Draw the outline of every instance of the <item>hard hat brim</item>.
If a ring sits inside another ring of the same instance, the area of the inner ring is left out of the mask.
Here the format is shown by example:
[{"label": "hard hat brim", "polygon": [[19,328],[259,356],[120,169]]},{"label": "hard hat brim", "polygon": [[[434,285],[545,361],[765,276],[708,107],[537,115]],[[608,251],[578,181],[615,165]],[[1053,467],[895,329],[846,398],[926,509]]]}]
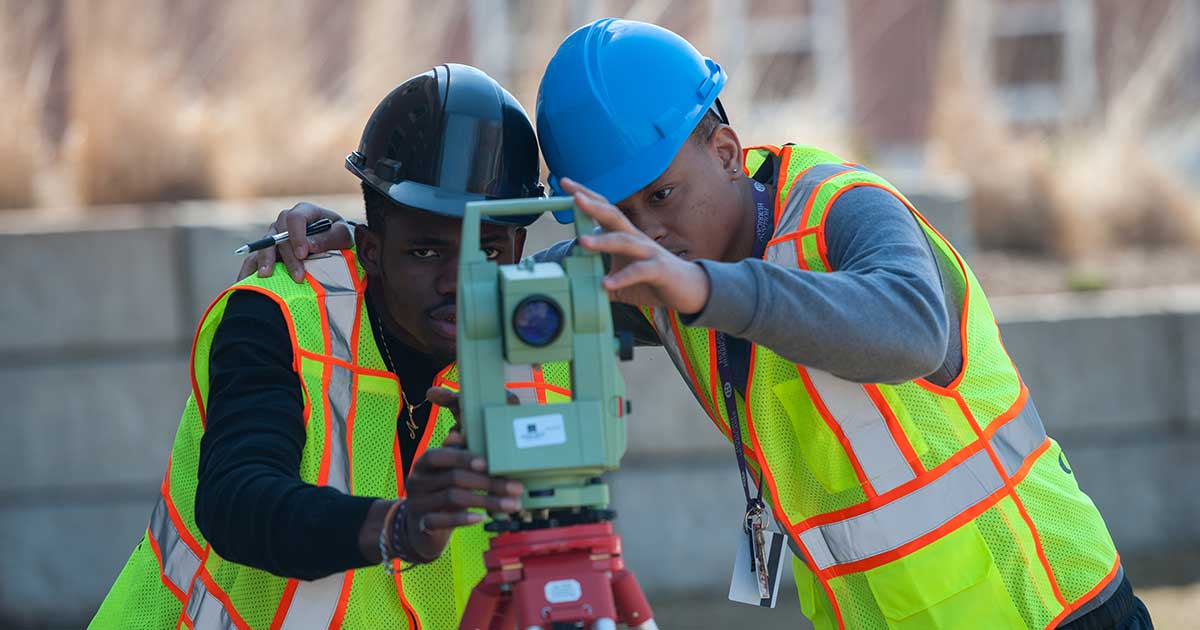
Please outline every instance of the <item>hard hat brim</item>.
[{"label": "hard hat brim", "polygon": [[[345,164],[347,169],[380,193],[388,197],[397,203],[442,216],[461,218],[465,215],[465,207],[468,202],[497,199],[483,195],[448,190],[409,180],[397,182],[391,182],[379,177],[370,169],[360,169],[349,156]],[[522,215],[520,216],[483,217],[484,222],[502,225],[528,226],[537,220],[541,215]]]}]

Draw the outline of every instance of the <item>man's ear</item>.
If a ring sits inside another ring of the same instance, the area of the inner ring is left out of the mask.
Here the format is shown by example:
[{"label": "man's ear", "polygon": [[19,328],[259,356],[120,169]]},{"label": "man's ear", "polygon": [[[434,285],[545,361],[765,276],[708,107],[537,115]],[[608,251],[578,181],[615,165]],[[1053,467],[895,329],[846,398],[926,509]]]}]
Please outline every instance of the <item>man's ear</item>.
[{"label": "man's ear", "polygon": [[516,227],[514,233],[514,245],[513,249],[514,253],[514,262],[519,262],[523,257],[523,249],[526,241],[527,231],[525,227]]},{"label": "man's ear", "polygon": [[361,266],[369,276],[379,276],[382,264],[382,244],[380,238],[366,226],[358,223],[355,227],[355,239],[357,255]]},{"label": "man's ear", "polygon": [[713,132],[709,140],[709,148],[716,156],[720,162],[723,170],[733,179],[738,179],[742,176],[743,168],[742,148],[738,137],[733,128],[726,124],[720,124]]}]

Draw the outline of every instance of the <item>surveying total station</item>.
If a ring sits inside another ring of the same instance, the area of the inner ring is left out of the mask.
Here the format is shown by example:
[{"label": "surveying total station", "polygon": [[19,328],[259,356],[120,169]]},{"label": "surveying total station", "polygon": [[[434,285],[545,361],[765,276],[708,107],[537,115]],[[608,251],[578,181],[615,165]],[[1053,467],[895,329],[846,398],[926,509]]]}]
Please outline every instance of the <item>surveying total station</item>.
[{"label": "surveying total station", "polygon": [[[573,209],[571,197],[473,202],[466,204],[458,285],[457,353],[460,382],[460,419],[468,449],[487,458],[490,474],[519,480],[526,488],[520,513],[492,515],[486,529],[497,533],[485,555],[486,575],[470,595],[460,628],[466,630],[504,630],[611,629],[623,624],[634,628],[655,629],[652,612],[634,575],[624,568],[620,539],[612,530],[608,488],[599,475],[616,469],[626,448],[625,417],[630,408],[616,360],[632,357],[632,338],[615,336],[608,297],[602,285],[606,270],[601,255],[576,246],[561,263],[526,260],[514,265],[496,265],[480,251],[480,222],[483,216],[512,216]],[[509,404],[505,386],[505,365],[541,364],[562,361],[570,364],[571,401],[555,404]],[[576,211],[576,235],[591,233],[595,222]]]}]

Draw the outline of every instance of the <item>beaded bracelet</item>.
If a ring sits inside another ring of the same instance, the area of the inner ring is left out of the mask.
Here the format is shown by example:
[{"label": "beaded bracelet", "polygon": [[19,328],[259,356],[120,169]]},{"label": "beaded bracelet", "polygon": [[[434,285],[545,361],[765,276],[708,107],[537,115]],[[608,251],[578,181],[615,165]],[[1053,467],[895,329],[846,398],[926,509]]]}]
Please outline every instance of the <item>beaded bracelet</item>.
[{"label": "beaded bracelet", "polygon": [[388,542],[388,534],[390,530],[390,524],[394,519],[404,502],[402,501],[396,501],[389,509],[385,516],[378,540],[379,549],[381,558],[381,563],[388,574],[393,575],[395,571],[393,563],[389,553],[390,549]]},{"label": "beaded bracelet", "polygon": [[431,563],[438,558],[424,558],[411,547],[409,538],[406,534],[406,501],[401,500],[389,510],[384,522],[384,526],[381,531],[379,540],[381,555],[385,570],[389,575],[394,574],[393,559],[398,559],[410,565],[400,571],[405,571],[417,565]]}]

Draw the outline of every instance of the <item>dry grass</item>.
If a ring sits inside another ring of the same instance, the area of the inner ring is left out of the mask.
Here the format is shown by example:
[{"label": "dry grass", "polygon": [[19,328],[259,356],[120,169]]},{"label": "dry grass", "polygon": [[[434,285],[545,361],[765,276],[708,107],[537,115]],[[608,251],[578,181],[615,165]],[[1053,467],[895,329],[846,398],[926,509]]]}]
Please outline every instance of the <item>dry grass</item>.
[{"label": "dry grass", "polygon": [[42,144],[41,129],[41,104],[45,89],[46,63],[47,50],[36,46],[29,34],[37,29],[33,27],[46,17],[43,6],[4,0],[0,5],[0,57],[6,61],[0,64],[0,106],[0,208],[16,208],[34,205],[36,195],[34,184]]},{"label": "dry grass", "polygon": [[941,48],[932,126],[932,146],[935,164],[965,176],[971,185],[979,240],[984,247],[1017,249],[1053,254],[1069,260],[1084,261],[1103,257],[1113,247],[1170,243],[1200,246],[1200,194],[1177,173],[1155,159],[1156,150],[1146,142],[1156,123],[1156,106],[1182,68],[1190,34],[1185,2],[1176,2],[1159,26],[1148,51],[1135,60],[1122,59],[1116,64],[1129,66],[1118,78],[1123,80],[1109,97],[1105,114],[1064,128],[1053,136],[1015,130],[1006,120],[985,80],[966,66],[969,40],[980,37],[967,13],[968,3],[953,4]]},{"label": "dry grass", "polygon": [[83,0],[68,4],[70,48],[91,51],[88,64],[72,63],[70,125],[64,157],[75,173],[79,203],[85,205],[214,197],[234,198],[351,192],[356,184],[341,165],[345,155],[355,148],[365,120],[379,97],[412,74],[446,58],[445,34],[461,20],[462,2],[434,3],[366,1],[349,5],[273,0],[254,2],[171,3],[164,0]]},{"label": "dry grass", "polygon": [[165,3],[134,0],[81,0],[67,4],[67,37],[72,52],[87,51],[87,63],[80,63],[77,57],[69,66],[70,95],[64,156],[75,175],[79,203],[86,205],[208,197],[211,192],[208,154],[202,141],[206,122],[204,106],[195,87],[187,85],[185,69],[190,61],[175,38],[186,17],[170,12]]},{"label": "dry grass", "polygon": [[337,101],[319,83],[318,72],[329,60],[317,58],[311,41],[322,36],[321,16],[310,10],[312,5],[278,0],[227,6],[219,17],[217,29],[228,59],[236,60],[219,79],[213,82],[208,92],[209,124],[205,140],[213,159],[213,186],[217,197],[240,198],[289,195],[301,191],[311,194],[352,192],[354,180],[346,175],[340,160],[355,147],[365,115],[362,107]]}]

